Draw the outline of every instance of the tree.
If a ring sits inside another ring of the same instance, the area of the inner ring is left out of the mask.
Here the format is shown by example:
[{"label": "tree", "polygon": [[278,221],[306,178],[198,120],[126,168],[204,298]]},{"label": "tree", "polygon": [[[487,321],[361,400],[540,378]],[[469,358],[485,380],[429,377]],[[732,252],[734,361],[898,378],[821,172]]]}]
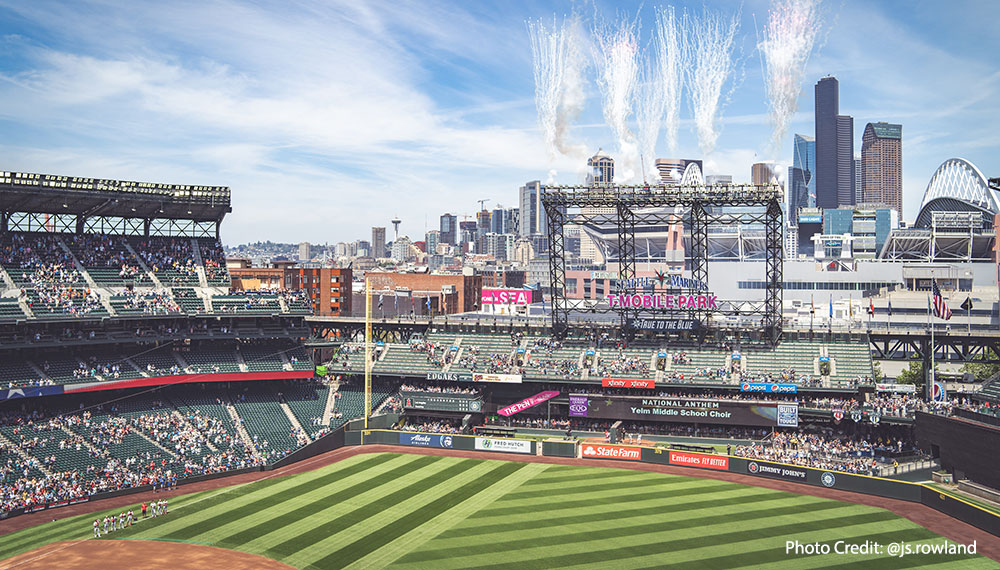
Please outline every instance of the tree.
[{"label": "tree", "polygon": [[970,362],[963,365],[961,370],[964,372],[972,373],[977,381],[984,381],[997,374],[1000,374],[1000,363],[987,363],[981,361],[988,357],[995,360],[997,356],[992,350],[987,352],[976,356],[973,360],[978,362]]},{"label": "tree", "polygon": [[881,363],[878,361],[873,361],[873,378],[874,382],[879,383],[883,382],[884,376],[881,367]]},{"label": "tree", "polygon": [[897,383],[904,384],[922,384],[924,380],[924,370],[923,363],[919,360],[911,360],[908,368],[900,373],[897,378]]}]

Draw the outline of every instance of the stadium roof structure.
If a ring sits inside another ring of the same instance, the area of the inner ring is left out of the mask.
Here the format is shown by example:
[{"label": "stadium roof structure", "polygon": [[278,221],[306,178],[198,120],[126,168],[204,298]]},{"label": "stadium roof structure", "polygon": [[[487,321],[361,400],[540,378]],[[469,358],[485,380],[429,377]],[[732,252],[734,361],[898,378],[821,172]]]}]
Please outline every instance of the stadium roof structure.
[{"label": "stadium roof structure", "polygon": [[231,195],[229,187],[170,184],[76,177],[4,171],[0,171],[0,209],[4,212],[17,212],[134,218],[182,219],[203,222],[221,222],[224,216],[232,211],[230,199]]},{"label": "stadium roof structure", "polygon": [[970,162],[961,158],[951,158],[942,163],[932,176],[925,191],[917,218],[914,225],[919,228],[928,228],[932,226],[934,212],[979,212],[989,219],[1000,212],[1000,202],[982,172]]}]

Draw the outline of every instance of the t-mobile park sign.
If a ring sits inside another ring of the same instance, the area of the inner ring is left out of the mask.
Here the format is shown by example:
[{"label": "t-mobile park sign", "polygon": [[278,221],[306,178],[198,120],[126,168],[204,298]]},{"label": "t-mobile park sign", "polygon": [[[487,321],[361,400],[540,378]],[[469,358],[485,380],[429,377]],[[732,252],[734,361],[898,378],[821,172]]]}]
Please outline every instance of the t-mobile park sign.
[{"label": "t-mobile park sign", "polygon": [[653,294],[609,294],[607,297],[610,308],[645,308],[682,310],[687,309],[719,309],[717,295],[675,295]]}]

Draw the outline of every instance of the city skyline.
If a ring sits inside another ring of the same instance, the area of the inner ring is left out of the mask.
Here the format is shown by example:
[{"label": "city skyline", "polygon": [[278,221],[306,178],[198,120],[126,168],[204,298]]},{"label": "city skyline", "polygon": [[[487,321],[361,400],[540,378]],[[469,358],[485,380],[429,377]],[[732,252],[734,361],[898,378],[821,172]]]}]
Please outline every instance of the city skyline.
[{"label": "city skyline", "polygon": [[[320,243],[358,240],[401,213],[400,234],[422,239],[443,213],[474,214],[479,198],[489,198],[491,206],[518,204],[518,189],[530,180],[546,180],[553,169],[557,183],[582,183],[586,163],[565,158],[548,161],[537,122],[525,21],[565,14],[572,4],[462,4],[350,6],[304,5],[285,13],[280,3],[245,6],[211,3],[183,7],[0,2],[6,54],[0,68],[6,170],[232,187],[234,211],[222,227],[227,244],[261,240]],[[769,149],[770,131],[753,24],[766,18],[767,2],[748,2],[743,8],[739,41],[741,79],[721,114],[718,148],[706,157],[697,149],[689,108],[682,108],[678,150],[670,151],[661,139],[656,155],[704,160],[706,175],[732,175],[735,182],[748,181],[752,163],[770,160],[791,165],[794,133],[812,135],[812,85],[828,73],[840,80],[840,113],[855,117],[854,149],[861,149],[859,126],[880,121],[903,124],[903,219],[912,220],[928,180],[939,164],[952,157],[965,157],[991,176],[999,171],[997,119],[990,102],[1000,91],[1000,73],[983,46],[998,34],[988,25],[997,8],[985,3],[958,3],[946,10],[931,2],[908,4],[906,10],[854,2],[823,6],[822,40],[807,65],[795,113],[777,151]],[[614,139],[602,120],[597,86],[587,85],[585,110],[570,134],[593,155],[600,146],[615,159]],[[601,17],[614,17],[613,5],[597,4]],[[677,8],[699,9],[700,4],[677,3]],[[732,7],[717,2],[712,9],[727,11]],[[639,13],[649,23],[651,6]],[[639,30],[645,43],[650,28]]]}]

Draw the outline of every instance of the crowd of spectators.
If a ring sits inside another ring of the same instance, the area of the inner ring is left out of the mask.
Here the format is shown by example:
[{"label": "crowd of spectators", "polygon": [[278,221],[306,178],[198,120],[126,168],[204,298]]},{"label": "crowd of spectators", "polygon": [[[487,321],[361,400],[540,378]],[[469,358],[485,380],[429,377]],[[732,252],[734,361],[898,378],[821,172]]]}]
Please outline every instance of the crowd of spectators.
[{"label": "crowd of spectators", "polygon": [[400,386],[400,391],[421,392],[474,395],[481,395],[482,389],[474,386],[456,385],[426,382],[420,383],[407,382]]},{"label": "crowd of spectators", "polygon": [[[872,475],[878,466],[875,456],[875,446],[866,439],[798,432],[775,432],[769,441],[747,446],[738,446],[733,449],[733,454],[742,457],[793,464],[820,469],[841,471],[851,473]],[[901,441],[897,444],[901,451],[903,445]]]},{"label": "crowd of spectators", "polygon": [[142,270],[138,261],[127,248],[122,237],[100,234],[70,234],[65,238],[68,245],[74,252],[79,262],[85,267],[111,267],[119,269],[119,276],[124,280],[135,280],[138,284],[147,280],[147,274]]},{"label": "crowd of spectators", "polygon": [[461,433],[461,424],[460,420],[445,418],[409,417],[405,418],[401,418],[400,422],[392,428],[402,431],[433,433],[445,433],[456,434]]},{"label": "crowd of spectators", "polygon": [[197,274],[197,264],[191,246],[190,239],[182,238],[152,237],[139,241],[136,249],[149,269],[158,276],[161,282],[165,281],[162,271],[169,270],[176,272],[165,284],[177,284],[187,282]]},{"label": "crowd of spectators", "polygon": [[182,312],[181,308],[167,290],[144,290],[126,289],[111,298],[116,301],[122,301],[122,310],[129,311],[140,311],[146,315],[162,315]]}]

